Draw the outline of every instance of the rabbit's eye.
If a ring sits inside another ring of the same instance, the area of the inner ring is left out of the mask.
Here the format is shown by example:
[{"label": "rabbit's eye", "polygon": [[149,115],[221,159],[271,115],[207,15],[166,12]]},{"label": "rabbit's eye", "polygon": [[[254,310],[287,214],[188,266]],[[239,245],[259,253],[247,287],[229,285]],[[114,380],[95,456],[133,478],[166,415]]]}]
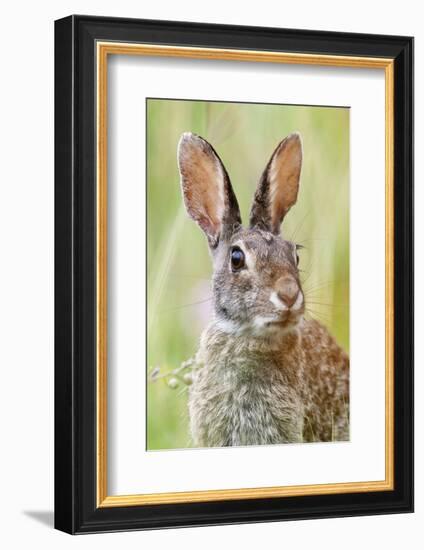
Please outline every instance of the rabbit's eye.
[{"label": "rabbit's eye", "polygon": [[299,262],[300,261],[299,256],[297,251],[302,249],[305,247],[299,244],[296,244],[294,248],[294,253],[296,262],[296,266],[298,266]]},{"label": "rabbit's eye", "polygon": [[243,252],[240,248],[236,247],[232,249],[231,254],[231,266],[233,271],[237,271],[241,269],[245,266],[245,256]]}]

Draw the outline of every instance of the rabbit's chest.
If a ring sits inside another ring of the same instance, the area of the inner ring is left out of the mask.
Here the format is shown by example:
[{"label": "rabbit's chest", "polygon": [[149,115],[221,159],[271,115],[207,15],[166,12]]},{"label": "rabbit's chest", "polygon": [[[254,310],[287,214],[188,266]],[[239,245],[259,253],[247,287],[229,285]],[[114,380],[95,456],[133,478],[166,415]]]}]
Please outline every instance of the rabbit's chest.
[{"label": "rabbit's chest", "polygon": [[250,362],[248,357],[238,356],[222,364],[204,365],[197,373],[190,391],[190,398],[189,402],[192,434],[197,444],[203,446],[250,445],[278,443],[290,441],[299,441],[302,431],[302,414],[299,396],[285,374],[271,361],[263,360],[259,366],[256,362]]}]

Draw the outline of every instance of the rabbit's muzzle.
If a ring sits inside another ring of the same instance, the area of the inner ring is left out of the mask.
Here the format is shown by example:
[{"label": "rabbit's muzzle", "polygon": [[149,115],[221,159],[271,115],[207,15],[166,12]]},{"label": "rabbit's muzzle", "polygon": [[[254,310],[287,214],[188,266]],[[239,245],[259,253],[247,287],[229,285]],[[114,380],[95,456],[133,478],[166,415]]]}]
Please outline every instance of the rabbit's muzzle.
[{"label": "rabbit's muzzle", "polygon": [[286,326],[296,324],[300,317],[304,311],[304,299],[302,291],[296,279],[290,275],[284,275],[275,282],[273,289],[271,293],[270,300],[278,314],[278,317],[270,323],[271,326],[276,324]]},{"label": "rabbit's muzzle", "polygon": [[292,277],[289,276],[285,276],[278,279],[275,285],[275,292],[277,297],[285,307],[289,310],[295,305],[298,300],[300,292],[299,286],[296,280]]}]

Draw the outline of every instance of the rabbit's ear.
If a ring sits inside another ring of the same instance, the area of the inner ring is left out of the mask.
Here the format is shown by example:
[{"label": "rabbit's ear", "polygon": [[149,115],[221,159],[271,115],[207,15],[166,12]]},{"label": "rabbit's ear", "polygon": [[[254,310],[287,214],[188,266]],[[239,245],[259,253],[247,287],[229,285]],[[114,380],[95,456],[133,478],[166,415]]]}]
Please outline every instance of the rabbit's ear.
[{"label": "rabbit's ear", "polygon": [[207,236],[211,248],[215,248],[220,239],[228,238],[234,230],[241,222],[239,207],[227,173],[218,155],[209,143],[199,136],[186,132],[181,137],[178,147],[178,161],[183,195],[186,208],[191,218],[195,220]]},{"label": "rabbit's ear", "polygon": [[293,133],[288,136],[277,146],[260,179],[255,195],[250,215],[250,227],[260,227],[275,234],[280,233],[280,225],[290,208],[296,203],[298,192],[302,161],[302,143],[299,133]]}]

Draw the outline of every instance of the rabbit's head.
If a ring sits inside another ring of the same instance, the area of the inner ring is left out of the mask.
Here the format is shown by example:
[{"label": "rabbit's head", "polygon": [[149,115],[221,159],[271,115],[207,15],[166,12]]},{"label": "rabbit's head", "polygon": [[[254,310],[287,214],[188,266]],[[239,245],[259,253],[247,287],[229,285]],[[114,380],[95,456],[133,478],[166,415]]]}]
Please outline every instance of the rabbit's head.
[{"label": "rabbit's head", "polygon": [[253,201],[248,228],[242,228],[239,207],[226,170],[217,153],[207,141],[193,133],[183,133],[178,148],[178,158],[183,196],[188,215],[196,221],[207,237],[213,261],[213,289],[216,320],[224,331],[234,333],[266,334],[280,330],[290,330],[298,324],[304,313],[304,297],[299,279],[297,245],[280,236],[280,224],[297,199],[302,160],[302,146],[299,134],[291,134],[278,145],[271,157],[260,179]]}]

